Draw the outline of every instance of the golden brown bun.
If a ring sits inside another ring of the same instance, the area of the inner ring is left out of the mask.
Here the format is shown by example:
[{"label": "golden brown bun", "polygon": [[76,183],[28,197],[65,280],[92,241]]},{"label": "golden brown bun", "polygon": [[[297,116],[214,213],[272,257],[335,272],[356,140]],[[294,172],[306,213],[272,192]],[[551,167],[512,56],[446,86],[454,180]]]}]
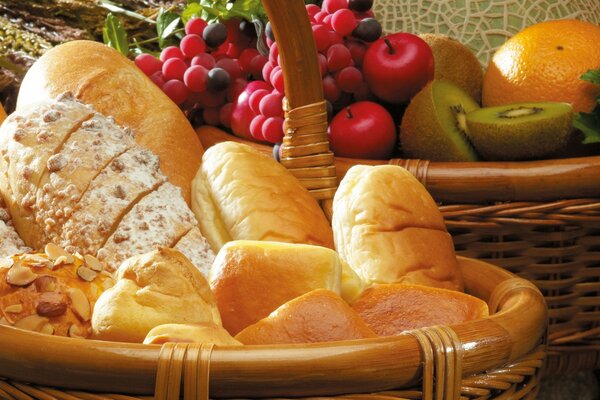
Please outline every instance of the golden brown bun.
[{"label": "golden brown bun", "polygon": [[93,313],[92,324],[94,338],[104,340],[130,342],[142,342],[150,330],[157,326],[172,323],[194,324],[211,323],[220,324],[221,320],[211,291],[203,275],[179,251],[166,248],[161,248],[149,253],[129,258],[119,268],[116,275],[116,284],[99,298]]},{"label": "golden brown bun", "polygon": [[371,329],[381,336],[388,336],[397,335],[406,330],[438,325],[451,325],[489,316],[488,304],[478,298],[456,291],[417,285],[388,284],[374,286],[364,291],[360,298],[352,304],[352,308],[359,314]]},{"label": "golden brown bun", "polygon": [[404,168],[389,165],[372,167],[359,165],[351,168],[342,181],[334,198],[332,223],[336,247],[341,259],[354,269],[366,284],[406,282],[462,290],[463,283],[454,252],[452,240],[445,227],[443,219],[434,201],[424,187]]},{"label": "golden brown bun", "polygon": [[191,191],[190,186],[200,163],[203,150],[199,140],[190,124],[179,108],[148,78],[128,59],[115,50],[98,42],[88,41],[71,41],[51,49],[35,62],[24,78],[19,93],[17,108],[39,101],[52,99],[65,92],[71,92],[84,103],[92,105],[98,112],[114,117],[118,124],[134,129],[136,142],[155,153],[160,159],[160,167],[171,183],[182,188],[184,197],[189,204]]},{"label": "golden brown bun", "polygon": [[175,324],[167,324],[158,326],[152,329],[147,335],[143,344],[163,344],[168,342],[189,343],[207,343],[224,346],[240,346],[242,344],[231,336],[222,326],[212,323],[195,325]]},{"label": "golden brown bun", "polygon": [[250,325],[269,315],[273,311],[286,302],[298,296],[318,288],[327,288],[339,294],[342,268],[337,255],[333,250],[316,246],[275,242],[245,241],[234,241],[226,244],[217,255],[210,274],[210,283],[220,311],[224,327],[233,335]]},{"label": "golden brown bun", "polygon": [[202,165],[195,178],[192,187],[192,208],[199,222],[201,231],[216,252],[229,240],[264,240],[311,244],[333,248],[333,235],[327,219],[317,202],[290,172],[272,158],[246,145],[232,142],[225,142],[216,145],[207,150],[203,157]]},{"label": "golden brown bun", "polygon": [[259,344],[282,344],[301,343],[324,342],[359,339],[376,337],[376,335],[342,298],[327,289],[317,289],[287,302],[267,317],[241,331],[235,338],[246,345]]},{"label": "golden brown bun", "polygon": [[46,247],[48,253],[41,253],[17,255],[0,260],[0,324],[11,325],[18,328],[56,335],[88,338],[91,333],[91,313],[98,298],[104,290],[112,286],[114,282],[110,274],[103,271],[103,265],[96,259],[71,255],[56,246],[51,245]]}]

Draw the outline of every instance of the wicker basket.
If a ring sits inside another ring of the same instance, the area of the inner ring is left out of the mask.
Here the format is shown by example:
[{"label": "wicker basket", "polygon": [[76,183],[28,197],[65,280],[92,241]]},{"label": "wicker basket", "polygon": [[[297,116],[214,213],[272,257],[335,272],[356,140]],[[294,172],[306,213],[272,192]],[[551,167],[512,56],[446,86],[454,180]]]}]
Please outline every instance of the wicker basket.
[{"label": "wicker basket", "polygon": [[364,400],[393,399],[487,399],[494,398],[533,399],[536,395],[545,352],[540,342],[545,337],[546,310],[543,298],[534,285],[499,268],[473,259],[461,258],[459,262],[468,292],[488,302],[492,316],[454,326],[426,328],[395,337],[306,345],[222,347],[182,344],[148,345],[105,342],[49,336],[0,325],[0,375],[8,380],[0,380],[0,399],[49,399],[131,400],[154,394],[156,399],[178,399],[181,394],[185,400],[206,399],[209,388],[211,397],[237,398],[308,397],[332,396]]},{"label": "wicker basket", "polygon": [[[388,163],[405,166],[423,183],[438,202],[459,254],[491,262],[534,282],[546,297],[550,313],[548,374],[562,373],[585,369],[600,368],[600,156],[584,157],[528,162],[490,162],[446,163],[396,159],[382,161],[335,158],[335,169],[318,169],[333,158],[327,147],[327,136],[323,134],[323,121],[314,119],[307,118],[286,127],[295,132],[300,124],[312,124],[312,129],[290,135],[287,131],[284,140],[282,163],[288,167],[321,199],[332,194],[334,170],[339,180],[352,165]],[[320,101],[320,77],[309,41],[284,33],[299,28],[293,25],[277,36],[286,78],[286,91],[292,108]],[[200,128],[198,132],[204,146],[208,147],[218,142],[230,140],[242,141],[271,154],[272,147],[245,141],[212,128]],[[314,86],[311,95],[307,97],[307,90]]]}]

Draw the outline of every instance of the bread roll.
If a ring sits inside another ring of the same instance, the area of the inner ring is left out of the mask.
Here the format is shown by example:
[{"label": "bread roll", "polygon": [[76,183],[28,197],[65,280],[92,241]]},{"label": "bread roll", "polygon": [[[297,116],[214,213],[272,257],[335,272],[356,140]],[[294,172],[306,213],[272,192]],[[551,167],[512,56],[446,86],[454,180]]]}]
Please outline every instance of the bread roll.
[{"label": "bread roll", "polygon": [[166,248],[161,248],[151,252],[129,258],[118,268],[115,286],[103,293],[96,304],[92,318],[93,338],[104,340],[130,342],[142,342],[152,328],[169,323],[192,324],[214,323],[221,324],[220,316],[213,295],[205,278],[179,251]]},{"label": "bread roll", "polygon": [[273,159],[246,145],[232,142],[225,142],[216,145],[207,150],[192,186],[192,209],[196,214],[202,232],[216,253],[226,243],[231,240],[262,240],[311,244],[333,248],[332,231],[326,218],[316,201],[291,173]]},{"label": "bread roll", "polygon": [[341,297],[327,289],[317,289],[287,302],[267,317],[243,330],[234,337],[245,345],[258,344],[281,344],[304,343],[325,342],[369,338],[377,336]]},{"label": "bread roll", "polygon": [[3,240],[0,240],[0,258],[6,258],[15,255],[32,251],[28,246],[26,246],[14,228],[10,215],[2,197],[0,195],[0,236]]},{"label": "bread roll", "polygon": [[286,302],[298,296],[318,288],[326,288],[340,294],[341,274],[342,269],[338,256],[333,250],[316,246],[275,242],[245,241],[233,241],[226,244],[217,255],[210,274],[210,283],[220,311],[224,327],[233,335],[250,325],[269,315],[273,311]]},{"label": "bread roll", "polygon": [[72,41],[55,47],[44,54],[29,70],[23,80],[18,98],[17,109],[42,100],[50,100],[65,92],[71,92],[84,103],[92,105],[101,114],[114,117],[118,124],[128,126],[133,129],[137,143],[150,150],[159,157],[161,170],[173,184],[182,188],[184,198],[189,204],[190,196],[190,185],[199,165],[203,150],[199,140],[190,124],[177,105],[170,100],[167,96],[128,59],[109,47],[93,41]]},{"label": "bread roll", "polygon": [[147,252],[159,246],[172,247],[179,243],[202,271],[207,272],[214,257],[208,243],[199,233],[194,215],[184,200],[180,188],[170,183],[160,170],[158,156],[137,144],[130,129],[118,126],[111,117],[107,118],[65,94],[57,99],[22,108],[8,118],[0,128],[0,142],[3,155],[0,159],[0,190],[6,200],[17,230],[28,246],[38,250],[48,243],[55,243],[73,253],[96,255],[113,270],[124,260],[134,255]]},{"label": "bread roll", "polygon": [[365,290],[358,300],[352,304],[352,308],[360,315],[370,328],[380,336],[390,336],[400,334],[406,330],[415,329],[437,325],[449,325],[458,324],[470,320],[487,317],[489,313],[487,303],[477,298],[457,291],[417,285],[388,284],[374,286]]},{"label": "bread roll", "polygon": [[208,343],[223,346],[241,346],[242,344],[231,336],[222,326],[215,324],[187,325],[182,324],[166,324],[155,327],[149,332],[144,341],[144,344],[163,344],[168,342],[189,343]]},{"label": "bread roll", "polygon": [[19,328],[54,335],[88,338],[91,332],[90,318],[96,301],[103,291],[114,284],[112,277],[103,270],[103,264],[90,256],[81,257],[77,255],[73,256],[57,246],[48,245],[45,253],[25,254],[4,258],[0,262],[0,324],[9,325]]},{"label": "bread roll", "polygon": [[451,236],[447,233],[443,219],[434,201],[422,185],[407,171],[400,167],[388,165],[375,167],[358,165],[351,168],[342,181],[334,197],[332,223],[336,247],[341,259],[354,269],[367,285],[378,283],[413,283],[459,290],[463,288],[462,277],[458,268]]}]

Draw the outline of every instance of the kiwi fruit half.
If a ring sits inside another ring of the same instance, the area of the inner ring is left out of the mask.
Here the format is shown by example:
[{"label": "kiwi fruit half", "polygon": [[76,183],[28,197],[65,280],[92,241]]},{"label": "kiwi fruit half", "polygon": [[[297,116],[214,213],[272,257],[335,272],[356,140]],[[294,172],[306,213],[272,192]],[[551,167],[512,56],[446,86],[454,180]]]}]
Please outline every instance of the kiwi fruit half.
[{"label": "kiwi fruit half", "polygon": [[455,84],[461,88],[475,100],[480,103],[481,97],[483,74],[483,69],[478,59],[468,47],[456,40],[448,36],[440,34],[429,33],[419,35],[430,47],[434,56],[435,69],[434,78],[449,81]]},{"label": "kiwi fruit half", "polygon": [[477,161],[477,155],[468,140],[466,133],[466,114],[479,108],[479,106],[470,96],[457,86],[450,82],[442,80],[433,80],[412,99],[403,116],[400,131],[400,144],[405,157],[427,159],[435,161]]},{"label": "kiwi fruit half", "polygon": [[566,145],[573,129],[573,113],[571,105],[566,103],[540,102],[536,103],[520,103],[479,109],[466,114],[466,120],[469,138],[480,155],[489,160],[521,160],[539,158],[549,155],[560,149]]}]

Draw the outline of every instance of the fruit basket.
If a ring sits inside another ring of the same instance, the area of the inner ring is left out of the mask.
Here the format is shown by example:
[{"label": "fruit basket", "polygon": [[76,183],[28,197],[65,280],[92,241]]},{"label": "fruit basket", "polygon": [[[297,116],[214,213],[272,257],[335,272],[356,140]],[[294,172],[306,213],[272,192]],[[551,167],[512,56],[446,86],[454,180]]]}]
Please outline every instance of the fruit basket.
[{"label": "fruit basket", "polygon": [[219,347],[183,344],[147,345],[95,341],[47,336],[0,325],[0,377],[0,397],[11,399],[137,399],[154,394],[156,399],[206,399],[209,391],[212,397],[233,398],[345,396],[350,393],[366,393],[365,398],[409,398],[413,399],[454,398],[496,398],[533,399],[536,395],[545,352],[541,342],[545,336],[546,310],[543,297],[533,285],[499,268],[477,260],[460,258],[459,262],[468,292],[488,302],[491,316],[458,325],[426,328],[395,337],[306,345]]},{"label": "fruit basket", "polygon": [[[358,164],[391,164],[405,166],[423,183],[438,202],[459,254],[491,262],[535,283],[545,296],[549,309],[549,355],[545,373],[559,373],[600,367],[598,312],[600,268],[598,246],[600,242],[600,156],[577,157],[538,161],[500,162],[460,162],[449,163],[410,159],[395,159],[380,161],[335,157],[329,152],[324,106],[319,103],[322,97],[317,60],[306,56],[312,52],[309,42],[300,35],[288,35],[289,31],[300,32],[302,23],[300,15],[307,15],[298,9],[293,17],[286,11],[270,7],[274,32],[276,36],[284,69],[290,111],[286,115],[286,133],[282,147],[282,163],[296,175],[317,198],[327,200],[333,196],[336,183],[351,166]],[[245,141],[215,129],[203,127],[197,131],[206,149],[216,143],[229,140],[242,141],[271,154],[271,147]],[[290,18],[283,29],[278,21]]]}]

